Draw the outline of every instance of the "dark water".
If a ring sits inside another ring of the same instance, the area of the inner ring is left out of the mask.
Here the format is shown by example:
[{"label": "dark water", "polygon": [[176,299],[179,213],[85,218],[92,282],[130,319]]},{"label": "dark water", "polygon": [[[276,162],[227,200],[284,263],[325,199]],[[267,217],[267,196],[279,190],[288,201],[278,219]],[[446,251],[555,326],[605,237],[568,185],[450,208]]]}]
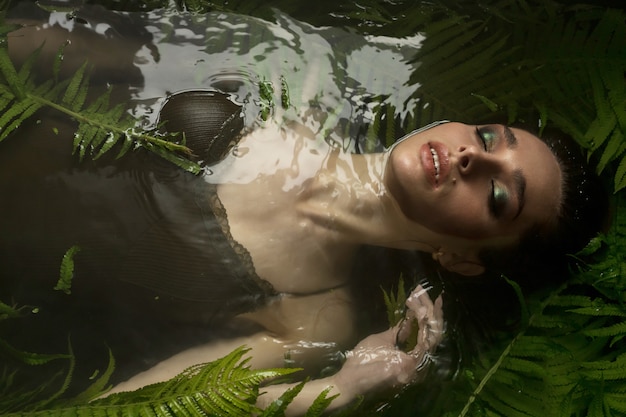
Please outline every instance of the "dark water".
[{"label": "dark water", "polygon": [[[436,88],[429,90],[428,82],[437,72],[419,72],[429,65],[422,60],[427,33],[393,27],[397,34],[385,33],[375,19],[363,17],[359,26],[357,10],[343,10],[319,14],[309,20],[299,10],[259,8],[258,15],[238,14],[215,7],[213,11],[199,14],[187,13],[173,6],[155,8],[126,5],[133,12],[120,12],[97,6],[87,6],[76,12],[56,5],[45,10],[28,3],[15,5],[8,17],[41,28],[38,41],[47,40],[38,68],[42,80],[50,77],[51,63],[58,47],[71,35],[72,43],[66,47],[62,76],[71,76],[86,58],[94,64],[91,85],[94,95],[113,85],[112,101],[124,103],[141,128],[149,129],[155,125],[159,108],[168,94],[184,90],[209,88],[232,94],[233,100],[243,105],[245,126],[251,128],[268,123],[303,123],[320,139],[357,152],[380,149],[409,129],[443,117],[469,121],[478,114],[486,115],[488,111],[479,100],[461,101],[448,94],[441,105]],[[386,408],[393,415],[412,415],[441,409],[449,385],[456,377],[460,362],[472,356],[502,328],[515,323],[517,312],[515,295],[506,284],[491,279],[469,282],[446,276],[446,285],[440,284],[440,274],[432,270],[419,269],[415,279],[429,277],[436,287],[445,291],[449,338],[445,342],[428,383],[411,389]],[[65,164],[72,156],[68,141],[60,145],[51,142],[42,144],[37,155],[22,154],[19,159],[5,162],[5,172],[42,172],[51,168],[48,161],[52,155]],[[87,376],[93,372],[95,362],[101,370],[106,360],[106,348],[95,349],[93,339],[76,355],[90,365],[81,370]],[[161,356],[197,341],[195,328],[189,328],[169,338],[160,349]],[[449,17],[426,3],[405,10],[400,20],[417,22],[437,15],[443,21]],[[43,232],[55,219],[44,217],[45,207],[33,207],[22,215]],[[31,315],[23,322],[17,321],[3,329],[9,333],[24,334],[31,325],[36,328],[41,316]],[[379,265],[392,283],[403,264],[396,257],[385,257]],[[163,328],[142,328],[146,336],[144,349],[148,352],[160,339]],[[66,351],[67,339],[64,334],[47,334],[51,351]],[[384,308],[380,306],[363,315],[376,327],[384,323]],[[32,250],[33,256],[43,257],[55,239],[51,238]],[[20,50],[16,62],[22,61],[40,42],[34,42]],[[14,145],[20,138],[8,138],[0,147],[0,152]],[[480,76],[482,70],[478,64],[475,72],[458,75],[469,79]],[[23,131],[41,134],[41,124],[24,127]],[[89,331],[89,321],[79,321],[75,331]],[[1,293],[6,303],[21,303],[11,295]],[[94,177],[109,175],[106,169],[95,169]],[[86,196],[94,185],[87,181],[82,184]],[[146,358],[145,363],[133,366],[145,367],[159,358]],[[370,297],[378,296],[378,285],[372,285]],[[46,261],[55,269],[58,254]],[[13,272],[3,266],[3,279]],[[130,167],[128,176],[142,175]],[[60,131],[71,137],[71,127]],[[434,55],[438,51],[431,43],[429,49]],[[82,385],[79,377],[75,390],[79,391]],[[463,100],[471,95],[459,91]],[[118,337],[133,339],[132,335],[123,334]],[[64,297],[58,292],[50,297]]]}]

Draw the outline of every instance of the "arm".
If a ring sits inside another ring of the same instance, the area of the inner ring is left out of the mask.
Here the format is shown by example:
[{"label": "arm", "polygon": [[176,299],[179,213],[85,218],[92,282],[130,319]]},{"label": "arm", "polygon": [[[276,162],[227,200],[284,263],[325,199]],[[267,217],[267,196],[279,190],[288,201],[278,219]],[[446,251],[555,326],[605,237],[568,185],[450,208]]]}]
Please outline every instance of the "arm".
[{"label": "arm", "polygon": [[[407,300],[408,311],[405,320],[397,326],[366,338],[347,354],[347,359],[341,370],[336,374],[330,377],[312,381],[306,384],[301,392],[290,405],[287,411],[289,415],[302,415],[324,389],[330,388],[329,396],[340,394],[330,405],[331,410],[347,405],[359,396],[386,389],[399,387],[415,381],[422,375],[420,371],[425,366],[428,354],[435,350],[442,338],[443,322],[442,302],[441,295],[433,304],[424,288],[418,287]],[[264,394],[260,396],[257,405],[264,408],[294,384],[280,384],[263,388]],[[411,332],[411,321],[416,321],[419,326],[417,344],[413,350],[405,352],[397,348],[396,343],[405,340]]]},{"label": "arm", "polygon": [[114,387],[107,395],[118,392],[134,390],[153,383],[167,380],[174,377],[190,366],[222,358],[244,344],[251,349],[249,365],[254,368],[286,367],[286,355],[294,361],[293,366],[308,368],[317,367],[325,355],[340,352],[354,345],[356,341],[352,302],[348,291],[340,288],[323,293],[306,296],[285,296],[273,301],[266,307],[257,311],[239,316],[238,320],[251,320],[264,329],[248,336],[217,340],[182,351],[151,368]]},{"label": "arm", "polygon": [[[329,396],[340,394],[330,405],[331,410],[348,404],[361,395],[380,390],[398,387],[416,380],[428,354],[434,350],[441,340],[443,324],[440,296],[433,304],[425,291],[419,286],[407,300],[408,311],[405,320],[399,325],[380,333],[367,337],[346,355],[347,359],[340,371],[332,376],[308,382],[287,409],[288,415],[302,415],[325,388],[330,388]],[[303,340],[318,340],[324,336],[335,336],[327,341],[342,337],[334,333],[340,332],[351,337],[350,318],[341,313],[347,306],[340,290],[328,295],[285,300],[270,310],[267,314],[287,317],[287,327],[293,329],[289,337],[278,337],[274,332],[265,331],[246,337],[218,341],[186,350],[116,386],[108,394],[137,389],[148,384],[169,379],[192,365],[213,360],[224,356],[243,344],[251,348],[251,366],[260,368],[284,366],[285,352],[300,351],[303,356],[319,356],[320,352],[299,346],[297,342]],[[263,409],[296,384],[278,384],[262,388],[257,405]],[[410,335],[411,321],[417,321],[419,328],[417,344],[413,350],[405,352],[397,348],[396,343],[404,340]],[[304,321],[308,323],[305,334],[302,326],[292,327]],[[315,306],[319,309],[313,314],[310,309]],[[260,314],[269,321],[268,315]]]},{"label": "arm", "polygon": [[[248,337],[240,337],[201,345],[183,351],[159,363],[153,367],[132,377],[128,380],[117,385],[107,392],[106,396],[116,393],[136,390],[147,385],[171,379],[189,367],[200,363],[214,361],[227,355],[240,346],[245,345],[250,348],[251,366],[256,368],[275,367],[281,367],[285,365],[281,360],[284,355],[284,341],[265,332],[260,332]],[[275,362],[270,364],[267,362]]]}]

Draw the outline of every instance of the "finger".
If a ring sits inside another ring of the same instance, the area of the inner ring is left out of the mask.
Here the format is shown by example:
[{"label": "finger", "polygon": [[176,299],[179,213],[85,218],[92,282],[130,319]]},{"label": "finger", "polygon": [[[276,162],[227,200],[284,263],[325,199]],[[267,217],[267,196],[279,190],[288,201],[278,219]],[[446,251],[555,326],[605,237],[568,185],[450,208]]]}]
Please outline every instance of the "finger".
[{"label": "finger", "polygon": [[440,294],[435,301],[434,306],[434,315],[433,319],[437,324],[438,328],[442,328],[444,321],[443,304],[443,300],[441,295]]},{"label": "finger", "polygon": [[419,305],[430,302],[430,299],[428,295],[428,290],[420,285],[418,285],[411,293],[407,299],[405,304],[409,307],[412,305]]},{"label": "finger", "polygon": [[406,342],[411,333],[412,329],[412,319],[408,319],[406,318],[402,319],[397,327],[396,338],[396,347],[401,343]]},{"label": "finger", "polygon": [[428,294],[428,290],[418,285],[414,291],[410,294],[405,303],[405,304],[409,311],[414,311],[415,316],[419,317],[429,313],[428,312],[432,309],[433,304]]}]

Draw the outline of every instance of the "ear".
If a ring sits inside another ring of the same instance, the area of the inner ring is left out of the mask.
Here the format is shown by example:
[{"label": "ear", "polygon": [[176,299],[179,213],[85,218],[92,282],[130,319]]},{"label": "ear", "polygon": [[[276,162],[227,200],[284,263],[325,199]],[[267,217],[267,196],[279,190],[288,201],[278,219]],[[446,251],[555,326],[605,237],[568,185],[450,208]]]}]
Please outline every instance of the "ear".
[{"label": "ear", "polygon": [[485,273],[485,268],[477,257],[473,255],[461,255],[454,253],[440,252],[437,259],[442,266],[449,271],[468,276],[476,276]]}]

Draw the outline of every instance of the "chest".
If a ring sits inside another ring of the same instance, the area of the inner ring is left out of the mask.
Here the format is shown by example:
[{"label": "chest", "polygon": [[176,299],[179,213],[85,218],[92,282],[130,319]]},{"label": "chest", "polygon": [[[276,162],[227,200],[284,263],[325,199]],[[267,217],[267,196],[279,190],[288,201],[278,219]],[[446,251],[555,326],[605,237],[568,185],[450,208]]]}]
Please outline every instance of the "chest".
[{"label": "chest", "polygon": [[219,191],[220,198],[227,212],[232,237],[248,250],[256,271],[259,276],[270,283],[278,292],[301,294],[313,293],[333,288],[345,284],[349,277],[353,251],[352,247],[342,244],[338,231],[334,228],[332,215],[323,215],[313,218],[302,213],[298,208],[298,189],[287,192],[276,189],[271,183],[256,181],[250,184],[226,185],[220,186]]}]

